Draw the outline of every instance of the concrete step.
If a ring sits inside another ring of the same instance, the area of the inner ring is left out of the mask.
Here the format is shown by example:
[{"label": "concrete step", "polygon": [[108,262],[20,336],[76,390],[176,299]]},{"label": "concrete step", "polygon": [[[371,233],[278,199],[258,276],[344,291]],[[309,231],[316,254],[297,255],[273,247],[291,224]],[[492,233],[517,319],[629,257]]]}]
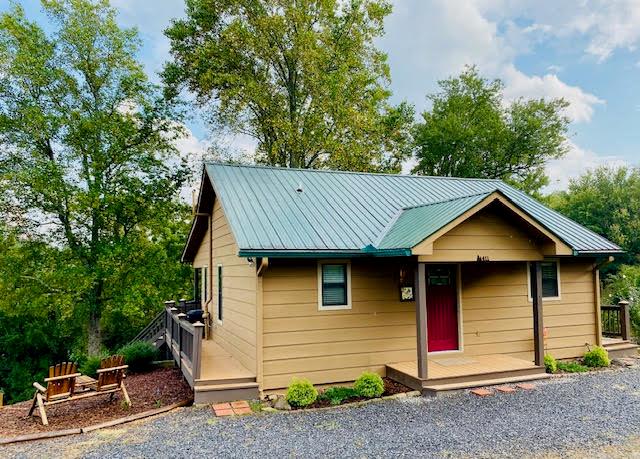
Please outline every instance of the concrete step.
[{"label": "concrete step", "polygon": [[618,342],[609,344],[605,344],[603,347],[607,350],[610,358],[633,357],[637,357],[640,346],[636,344],[627,341],[625,342]]},{"label": "concrete step", "polygon": [[485,379],[480,379],[473,381],[469,381],[456,383],[442,384],[438,384],[434,385],[429,383],[423,387],[423,391],[434,393],[445,391],[466,389],[470,388],[517,383],[527,381],[539,380],[551,377],[551,375],[543,372],[538,372],[540,373],[517,376]]}]

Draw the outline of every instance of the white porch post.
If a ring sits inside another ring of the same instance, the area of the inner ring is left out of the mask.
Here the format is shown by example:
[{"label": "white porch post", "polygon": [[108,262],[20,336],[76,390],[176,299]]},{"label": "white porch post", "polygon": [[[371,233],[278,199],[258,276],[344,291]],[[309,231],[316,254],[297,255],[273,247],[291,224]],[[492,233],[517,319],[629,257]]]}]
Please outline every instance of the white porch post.
[{"label": "white porch post", "polygon": [[427,337],[427,316],[426,293],[426,272],[425,263],[418,263],[414,285],[416,290],[415,294],[416,310],[417,344],[417,358],[418,378],[425,380],[428,378]]}]

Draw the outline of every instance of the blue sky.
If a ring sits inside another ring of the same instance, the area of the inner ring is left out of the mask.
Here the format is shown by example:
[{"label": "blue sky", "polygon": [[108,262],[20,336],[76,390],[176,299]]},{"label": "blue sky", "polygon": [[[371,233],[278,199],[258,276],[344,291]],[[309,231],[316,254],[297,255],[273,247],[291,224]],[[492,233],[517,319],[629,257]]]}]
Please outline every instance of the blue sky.
[{"label": "blue sky", "polygon": [[[506,85],[505,95],[509,98],[526,97],[565,97],[571,104],[567,114],[572,119],[569,155],[564,159],[552,162],[548,167],[552,182],[551,189],[564,188],[569,178],[598,165],[640,164],[640,52],[640,0],[396,0],[393,14],[385,22],[386,34],[377,44],[388,53],[393,79],[391,87],[395,101],[408,100],[420,111],[427,107],[424,95],[435,90],[438,80],[459,73],[466,64],[476,64],[486,76],[502,78]],[[183,0],[112,0],[122,25],[138,27],[143,43],[140,57],[153,79],[168,56],[169,45],[162,32],[172,19],[184,15]],[[208,145],[210,134],[206,126],[196,117],[188,123],[191,133],[180,145],[184,152],[200,155]],[[22,4],[31,18],[42,18],[38,0],[22,0]],[[229,138],[224,141],[240,150],[252,148],[253,143],[248,138]],[[8,2],[4,0],[0,10],[6,9]]]}]

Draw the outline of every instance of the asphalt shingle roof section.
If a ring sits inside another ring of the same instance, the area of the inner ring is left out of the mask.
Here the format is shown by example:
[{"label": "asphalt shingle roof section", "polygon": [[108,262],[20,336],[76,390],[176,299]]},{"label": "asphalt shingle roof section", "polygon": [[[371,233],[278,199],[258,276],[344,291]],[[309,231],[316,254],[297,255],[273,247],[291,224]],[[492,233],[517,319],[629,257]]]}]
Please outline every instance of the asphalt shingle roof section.
[{"label": "asphalt shingle roof section", "polygon": [[[426,231],[437,224],[442,215],[458,212],[458,206],[464,206],[497,190],[579,253],[614,253],[622,251],[618,246],[575,222],[546,207],[526,194],[498,180],[377,174],[208,163],[204,166],[224,210],[241,253],[245,256],[273,253],[375,253],[376,249],[409,248],[415,236],[402,235],[399,228],[403,225],[420,220]],[[428,204],[440,203],[430,210]]]}]

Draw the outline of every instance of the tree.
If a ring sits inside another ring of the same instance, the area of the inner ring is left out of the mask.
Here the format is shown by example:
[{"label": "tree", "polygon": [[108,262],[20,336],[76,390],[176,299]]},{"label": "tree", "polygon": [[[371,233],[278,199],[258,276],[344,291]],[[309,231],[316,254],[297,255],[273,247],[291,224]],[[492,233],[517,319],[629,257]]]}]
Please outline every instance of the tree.
[{"label": "tree", "polygon": [[171,40],[172,61],[163,72],[169,95],[176,95],[184,86],[196,95],[199,106],[208,108],[213,123],[253,137],[257,142],[257,161],[273,165],[306,168],[326,167],[348,170],[399,171],[403,160],[410,154],[410,126],[413,116],[413,108],[405,104],[390,106],[389,71],[385,54],[374,47],[373,40],[383,34],[383,19],[392,11],[388,0],[186,0],[187,19],[174,21],[165,33]]},{"label": "tree", "polygon": [[[66,280],[74,291],[74,315],[84,320],[89,353],[97,354],[101,347],[101,318],[104,310],[121,300],[124,288],[138,285],[131,280],[139,270],[141,252],[157,238],[164,219],[170,216],[182,225],[179,231],[186,232],[188,213],[176,203],[177,191],[187,172],[175,155],[174,139],[180,134],[176,107],[164,100],[159,88],[149,83],[141,66],[135,59],[139,44],[135,30],[118,28],[113,10],[106,0],[43,0],[42,4],[55,30],[49,35],[37,24],[28,20],[19,6],[0,16],[0,191],[4,198],[2,211],[12,213],[10,221],[18,222],[20,237],[45,243],[66,259],[65,266],[74,267],[75,277]],[[174,260],[165,266],[157,266],[165,279],[177,279],[183,286],[188,272]],[[132,291],[130,296],[144,292]]]},{"label": "tree", "polygon": [[567,191],[556,193],[549,201],[554,208],[569,217],[621,246],[627,252],[616,256],[616,264],[608,269],[614,268],[621,263],[636,264],[640,261],[640,169],[623,167],[615,169],[608,167],[601,167],[586,173],[577,179],[571,180]]},{"label": "tree", "polygon": [[549,182],[544,169],[548,160],[562,157],[566,152],[566,136],[569,119],[562,113],[568,104],[563,99],[545,100],[516,100],[507,105],[503,98],[503,83],[499,80],[490,81],[480,76],[476,67],[467,67],[460,76],[439,81],[440,92],[426,96],[432,102],[432,108],[422,113],[423,122],[417,124],[414,130],[415,154],[417,161],[414,172],[420,174],[446,176],[492,178],[503,179],[528,192],[535,192]]}]

